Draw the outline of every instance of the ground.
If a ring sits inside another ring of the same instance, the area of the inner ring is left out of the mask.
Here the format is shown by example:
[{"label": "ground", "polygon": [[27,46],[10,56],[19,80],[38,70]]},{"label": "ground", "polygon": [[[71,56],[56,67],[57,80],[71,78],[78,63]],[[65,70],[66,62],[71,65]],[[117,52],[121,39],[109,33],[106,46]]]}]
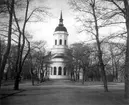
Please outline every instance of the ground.
[{"label": "ground", "polygon": [[[1,93],[0,105],[129,105],[129,101],[125,100],[123,96],[124,96],[124,84],[122,83],[109,83],[109,92],[104,92],[102,83],[98,82],[86,82],[85,85],[82,85],[81,83],[69,81],[70,80],[53,80],[55,81],[50,81],[42,83],[39,85],[32,86],[30,82],[26,82],[21,84],[20,85],[21,90],[17,91],[14,91],[10,89],[14,87],[12,85],[6,86],[2,86]],[[4,94],[4,91],[6,91],[6,94]]]}]

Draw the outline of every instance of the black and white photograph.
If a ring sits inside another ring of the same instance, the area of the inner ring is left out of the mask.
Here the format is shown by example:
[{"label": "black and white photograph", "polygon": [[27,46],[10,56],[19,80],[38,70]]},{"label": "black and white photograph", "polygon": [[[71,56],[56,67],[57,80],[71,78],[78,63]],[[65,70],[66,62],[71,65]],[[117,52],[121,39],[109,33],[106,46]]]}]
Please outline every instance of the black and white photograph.
[{"label": "black and white photograph", "polygon": [[0,0],[0,105],[129,105],[129,0]]}]

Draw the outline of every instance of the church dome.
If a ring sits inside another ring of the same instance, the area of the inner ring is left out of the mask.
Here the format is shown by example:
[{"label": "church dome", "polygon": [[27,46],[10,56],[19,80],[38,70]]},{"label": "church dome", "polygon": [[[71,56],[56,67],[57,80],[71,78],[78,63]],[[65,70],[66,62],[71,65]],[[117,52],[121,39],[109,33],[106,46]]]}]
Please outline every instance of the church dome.
[{"label": "church dome", "polygon": [[67,32],[67,30],[64,26],[59,24],[56,28],[55,31],[55,32],[58,31],[63,31]]},{"label": "church dome", "polygon": [[59,25],[56,27],[55,32],[58,31],[62,31],[67,32],[67,30],[64,26],[63,23],[62,12],[61,13],[59,21]]}]

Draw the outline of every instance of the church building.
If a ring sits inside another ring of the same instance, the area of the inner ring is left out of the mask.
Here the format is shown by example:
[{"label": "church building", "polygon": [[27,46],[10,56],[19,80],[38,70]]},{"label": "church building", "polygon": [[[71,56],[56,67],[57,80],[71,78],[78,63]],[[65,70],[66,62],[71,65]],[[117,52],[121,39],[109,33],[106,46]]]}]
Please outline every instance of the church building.
[{"label": "church building", "polygon": [[67,62],[65,54],[65,52],[68,48],[68,34],[67,30],[64,25],[63,22],[62,12],[61,12],[58,26],[55,29],[53,36],[53,47],[51,51],[51,56],[52,54],[50,66],[49,77],[51,79],[68,79],[68,71],[66,67],[66,62]]}]

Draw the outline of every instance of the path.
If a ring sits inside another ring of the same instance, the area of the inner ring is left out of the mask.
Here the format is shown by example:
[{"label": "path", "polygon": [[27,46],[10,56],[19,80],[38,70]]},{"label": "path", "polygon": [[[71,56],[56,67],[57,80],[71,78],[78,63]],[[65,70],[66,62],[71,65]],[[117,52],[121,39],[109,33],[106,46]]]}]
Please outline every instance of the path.
[{"label": "path", "polygon": [[[103,92],[101,85],[96,86],[83,86],[75,85],[74,82],[69,81],[65,80],[60,80],[56,81],[52,81],[44,83],[41,85],[37,86],[33,86],[33,87],[29,84],[24,85],[23,83],[21,86],[21,88],[25,88],[26,90],[20,93],[14,95],[10,97],[5,98],[1,100],[1,104],[4,105],[129,105],[129,103],[124,100],[123,99],[123,88],[116,88],[119,86],[114,86],[114,90],[111,86],[111,89],[112,91],[108,93]],[[99,88],[96,88],[97,87]]]}]

